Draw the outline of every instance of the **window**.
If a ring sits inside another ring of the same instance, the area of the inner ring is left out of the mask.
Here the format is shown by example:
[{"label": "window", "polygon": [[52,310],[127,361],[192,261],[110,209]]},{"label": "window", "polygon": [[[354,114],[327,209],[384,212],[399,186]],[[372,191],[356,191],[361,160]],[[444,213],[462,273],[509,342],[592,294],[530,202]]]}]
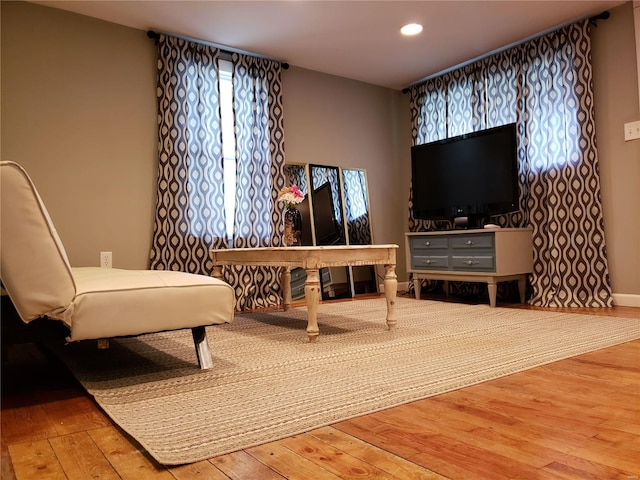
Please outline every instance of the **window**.
[{"label": "window", "polygon": [[236,181],[236,162],[235,127],[233,107],[232,62],[220,58],[219,63],[220,93],[221,123],[222,138],[224,187],[225,197],[224,201],[226,222],[226,232],[228,240],[232,242],[233,236],[236,198],[235,199]]}]

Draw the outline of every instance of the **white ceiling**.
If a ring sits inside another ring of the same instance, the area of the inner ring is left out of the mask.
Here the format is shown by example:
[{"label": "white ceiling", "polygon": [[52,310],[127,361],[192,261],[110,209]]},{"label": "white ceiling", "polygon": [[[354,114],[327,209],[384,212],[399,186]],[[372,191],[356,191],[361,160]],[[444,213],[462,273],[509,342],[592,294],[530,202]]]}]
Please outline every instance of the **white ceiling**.
[{"label": "white ceiling", "polygon": [[[531,1],[421,1],[371,0],[349,1],[314,1],[296,0],[274,1],[71,1],[48,0],[32,2],[97,18],[143,30],[154,30],[203,40],[280,60],[296,66],[396,89],[401,89],[428,76],[571,21],[600,13],[625,2],[611,0]],[[400,26],[412,22],[421,23],[425,30],[417,37],[403,37],[399,32]]]}]

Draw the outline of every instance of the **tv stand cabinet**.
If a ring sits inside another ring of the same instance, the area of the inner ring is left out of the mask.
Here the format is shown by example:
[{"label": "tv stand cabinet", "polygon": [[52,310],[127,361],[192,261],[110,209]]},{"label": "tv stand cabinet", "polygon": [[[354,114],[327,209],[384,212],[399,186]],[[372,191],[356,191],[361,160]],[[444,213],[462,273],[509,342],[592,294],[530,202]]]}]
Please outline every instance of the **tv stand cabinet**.
[{"label": "tv stand cabinet", "polygon": [[489,228],[481,229],[422,232],[410,232],[405,234],[407,271],[413,275],[416,299],[420,298],[420,279],[445,280],[445,293],[448,293],[448,281],[462,281],[487,283],[491,308],[496,306],[497,282],[517,280],[521,302],[525,302],[526,276],[532,272],[532,260],[533,256],[531,228]]}]

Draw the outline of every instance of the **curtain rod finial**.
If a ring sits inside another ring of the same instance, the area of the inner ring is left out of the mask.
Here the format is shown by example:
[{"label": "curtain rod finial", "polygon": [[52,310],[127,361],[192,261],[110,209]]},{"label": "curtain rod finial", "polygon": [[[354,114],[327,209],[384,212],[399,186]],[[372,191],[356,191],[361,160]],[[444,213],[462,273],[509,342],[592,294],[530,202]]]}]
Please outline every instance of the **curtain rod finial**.
[{"label": "curtain rod finial", "polygon": [[597,21],[600,20],[605,20],[609,18],[610,18],[610,13],[609,11],[605,11],[597,15],[593,16],[589,18],[589,24],[594,26],[597,27]]}]

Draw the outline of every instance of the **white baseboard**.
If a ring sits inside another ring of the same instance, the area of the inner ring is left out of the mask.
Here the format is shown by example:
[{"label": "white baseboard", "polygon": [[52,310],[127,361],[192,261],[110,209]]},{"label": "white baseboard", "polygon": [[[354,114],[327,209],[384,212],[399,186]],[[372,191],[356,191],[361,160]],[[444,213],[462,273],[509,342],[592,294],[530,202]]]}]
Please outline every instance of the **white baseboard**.
[{"label": "white baseboard", "polygon": [[[619,294],[613,293],[614,305],[617,306],[640,307],[640,295],[634,294]],[[406,292],[409,287],[409,282],[398,282],[398,292]],[[384,293],[384,284],[380,283],[378,287],[380,293]]]},{"label": "white baseboard", "polygon": [[632,294],[619,294],[613,293],[614,305],[619,306],[640,307],[640,295]]}]

